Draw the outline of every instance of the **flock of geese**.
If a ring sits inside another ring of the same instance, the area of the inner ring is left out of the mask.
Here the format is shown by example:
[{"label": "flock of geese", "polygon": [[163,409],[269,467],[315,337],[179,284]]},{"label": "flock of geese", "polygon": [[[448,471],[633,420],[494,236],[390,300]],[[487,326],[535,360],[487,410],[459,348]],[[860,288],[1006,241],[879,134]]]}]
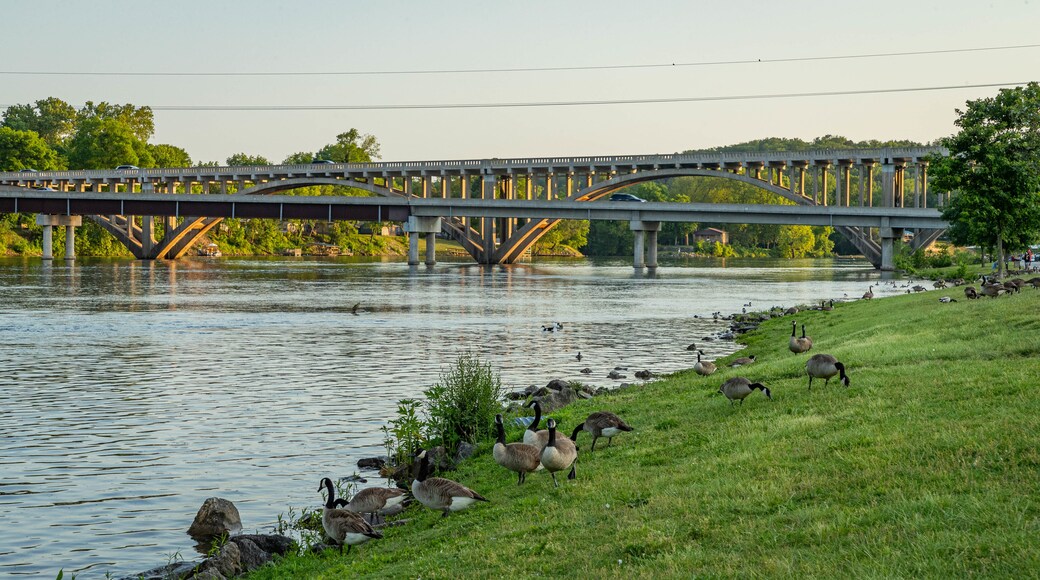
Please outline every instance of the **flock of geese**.
[{"label": "flock of geese", "polygon": [[[824,379],[827,386],[830,379],[837,376],[847,388],[851,383],[843,363],[832,355],[822,353],[813,355],[806,361],[805,372],[809,379],[808,386],[811,391],[813,379]],[[757,390],[761,390],[767,398],[771,400],[771,391],[760,382],[753,382],[746,377],[738,376],[729,379],[722,384],[718,392],[724,395],[732,405],[739,401],[741,405],[744,399]],[[804,354],[813,348],[813,339],[806,335],[805,324],[801,325],[801,336],[798,336],[798,323],[792,320],[792,329],[787,348],[794,354]],[[703,351],[698,351],[694,370],[698,375],[709,376],[717,370],[716,365],[712,362],[702,360]],[[739,357],[728,365],[733,368],[749,365],[755,362],[755,355],[747,357]]]},{"label": "flock of geese", "polygon": [[[493,458],[497,464],[518,475],[518,485],[524,484],[528,473],[544,470],[550,474],[555,487],[560,487],[555,474],[569,469],[568,479],[575,479],[578,453],[577,437],[583,430],[592,436],[592,452],[599,437],[606,437],[610,447],[613,438],[623,432],[632,431],[631,427],[615,414],[607,411],[594,412],[575,427],[570,437],[557,431],[558,423],[550,417],[546,422],[546,429],[539,429],[542,409],[539,402],[533,401],[526,406],[534,408],[534,419],[524,432],[522,442],[507,443],[502,415],[496,415],[497,440],[493,448]],[[409,500],[404,490],[393,488],[368,488],[359,492],[348,502],[341,498],[337,500],[332,480],[326,477],[321,480],[318,491],[326,490],[326,500],[322,514],[322,525],[328,537],[338,544],[341,554],[346,544],[348,554],[352,546],[383,537],[362,515],[393,515],[402,512]],[[431,469],[427,451],[421,450],[416,456],[414,479],[411,488],[411,496],[428,508],[442,512],[445,518],[451,512],[463,510],[479,502],[490,501],[475,491],[457,482],[439,477],[431,477]]]},{"label": "flock of geese", "polygon": [[[497,440],[493,448],[493,458],[498,465],[517,474],[519,486],[525,482],[527,474],[543,470],[549,473],[555,487],[560,486],[555,474],[569,469],[568,479],[576,479],[577,437],[583,430],[591,435],[593,452],[599,438],[606,437],[610,447],[613,437],[633,429],[615,414],[607,411],[594,412],[575,428],[569,437],[557,431],[557,421],[551,418],[546,421],[546,429],[539,429],[542,411],[539,403],[535,400],[526,406],[534,408],[534,418],[523,434],[523,442],[507,443],[502,415],[496,415]],[[383,536],[362,515],[394,515],[403,511],[409,500],[404,490],[393,488],[368,488],[359,492],[349,501],[336,498],[332,481],[323,477],[318,489],[327,493],[321,521],[326,534],[340,546],[351,547]],[[460,483],[440,477],[432,477],[427,451],[423,450],[416,457],[414,478],[410,494],[425,507],[443,512],[443,516],[489,500]],[[804,363],[810,391],[814,379],[825,379],[825,387],[835,375],[847,387],[851,384],[844,364],[831,354],[820,353],[812,356]],[[743,401],[757,389],[771,400],[771,390],[763,384],[737,375],[725,381],[718,390],[733,404]],[[981,293],[969,285],[964,291],[969,300],[984,295],[995,297],[1003,293],[1015,292],[1027,283],[1040,288],[1040,277],[1027,281],[992,282],[983,278]],[[804,354],[815,346],[803,323],[799,337],[797,321],[793,321],[787,348],[794,354]],[[698,350],[694,371],[701,376],[709,376],[718,370],[714,362],[702,360],[703,351]],[[729,366],[734,368],[754,364],[756,356],[736,358]],[[545,332],[562,331],[562,323],[543,326]],[[874,297],[872,285],[862,297],[869,300]],[[832,302],[820,305],[820,310],[832,310]]]}]

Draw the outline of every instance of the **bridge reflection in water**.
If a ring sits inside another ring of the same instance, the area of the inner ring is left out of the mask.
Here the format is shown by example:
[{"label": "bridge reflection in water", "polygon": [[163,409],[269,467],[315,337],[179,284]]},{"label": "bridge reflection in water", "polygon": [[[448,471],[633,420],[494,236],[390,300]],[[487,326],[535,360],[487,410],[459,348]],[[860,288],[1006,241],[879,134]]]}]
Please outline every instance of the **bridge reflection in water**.
[{"label": "bridge reflection in water", "polygon": [[[940,147],[764,153],[731,153],[294,165],[17,173],[0,173],[0,212],[36,212],[45,233],[45,253],[49,256],[51,227],[64,225],[71,240],[82,214],[102,225],[140,259],[174,259],[182,256],[225,217],[293,218],[331,220],[403,221],[409,234],[409,263],[418,264],[418,237],[427,237],[426,263],[432,263],[436,233],[445,232],[458,241],[480,263],[513,263],[563,218],[627,220],[635,234],[634,267],[656,267],[657,234],[663,221],[831,225],[849,239],[877,268],[892,269],[892,243],[906,228],[915,230],[914,247],[924,247],[939,237],[946,226],[936,210],[950,194],[928,192],[928,157],[948,153]],[[748,206],[701,204],[603,202],[583,207],[633,184],[685,176],[713,177],[743,182],[768,191],[795,204]],[[314,185],[348,186],[375,194],[378,198],[271,195]],[[156,219],[161,219],[162,234],[156,240]]]}]

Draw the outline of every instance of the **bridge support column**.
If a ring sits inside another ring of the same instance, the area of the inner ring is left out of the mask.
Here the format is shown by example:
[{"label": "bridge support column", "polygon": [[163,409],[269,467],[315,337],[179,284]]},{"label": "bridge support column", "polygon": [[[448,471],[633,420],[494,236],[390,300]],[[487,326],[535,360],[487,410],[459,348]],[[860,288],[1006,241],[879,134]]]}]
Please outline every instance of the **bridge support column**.
[{"label": "bridge support column", "polygon": [[[154,234],[154,216],[142,216],[141,237],[142,251],[145,256],[150,256],[155,243]],[[132,222],[128,222],[128,234],[132,234]]]},{"label": "bridge support column", "polygon": [[435,234],[441,231],[441,217],[430,217],[410,216],[404,227],[409,236],[408,265],[419,265],[419,235],[423,233],[426,237],[426,247],[425,264],[430,265],[435,265]]},{"label": "bridge support column", "polygon": [[879,235],[881,243],[881,259],[880,270],[884,272],[890,272],[895,270],[894,261],[894,247],[895,233],[892,227],[889,226],[889,218],[883,217],[881,221],[882,224],[879,228]]},{"label": "bridge support column", "polygon": [[66,230],[66,240],[65,259],[75,259],[75,227],[82,225],[82,217],[77,215],[60,215],[38,214],[36,220],[37,225],[43,226],[42,252],[43,251],[42,259],[47,260],[53,259],[53,226],[65,226]]},{"label": "bridge support column", "polygon": [[[632,230],[634,235],[634,258],[633,265],[634,269],[640,271],[645,267],[652,269],[657,269],[657,235],[661,227],[661,222],[655,222],[636,220],[630,222],[630,230]],[[647,244],[649,244],[649,252],[645,252]],[[647,253],[650,254],[645,259],[643,255]]]}]

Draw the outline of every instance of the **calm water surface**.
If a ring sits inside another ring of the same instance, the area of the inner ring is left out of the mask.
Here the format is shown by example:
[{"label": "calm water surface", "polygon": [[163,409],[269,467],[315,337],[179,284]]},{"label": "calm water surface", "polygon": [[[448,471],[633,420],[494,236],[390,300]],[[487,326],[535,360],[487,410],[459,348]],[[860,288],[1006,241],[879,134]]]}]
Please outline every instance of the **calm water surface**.
[{"label": "calm water surface", "polygon": [[[735,312],[750,300],[754,309],[860,296],[879,276],[865,261],[686,261],[663,266],[654,278],[634,276],[628,261],[567,261],[487,268],[456,262],[415,269],[398,262],[295,259],[190,259],[173,263],[81,260],[74,264],[0,259],[0,512],[0,576],[50,576],[62,568],[85,578],[129,574],[161,564],[176,551],[192,559],[192,542],[184,533],[202,502],[213,495],[230,499],[239,507],[245,530],[267,531],[288,506],[317,506],[319,477],[351,475],[359,458],[383,453],[380,427],[393,415],[398,399],[420,394],[465,349],[494,364],[508,388],[542,384],[553,378],[578,379],[596,386],[618,384],[605,376],[616,365],[666,372],[693,366],[686,345],[723,328],[705,317],[714,311]],[[733,351],[732,343],[710,343],[705,349],[710,359]],[[543,333],[542,324],[563,322],[563,332]],[[874,288],[875,295],[899,292],[897,288]]]}]

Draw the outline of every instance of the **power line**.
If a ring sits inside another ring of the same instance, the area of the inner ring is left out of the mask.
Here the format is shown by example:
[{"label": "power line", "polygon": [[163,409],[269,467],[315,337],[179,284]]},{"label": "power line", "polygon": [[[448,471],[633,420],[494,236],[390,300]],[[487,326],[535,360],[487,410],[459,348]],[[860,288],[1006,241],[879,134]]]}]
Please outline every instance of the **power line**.
[{"label": "power line", "polygon": [[450,109],[511,108],[532,107],[583,106],[672,103],[799,98],[937,91],[965,89],[1022,86],[1027,82],[1016,82],[880,89],[759,94],[635,99],[522,102],[421,104],[327,105],[165,105],[149,107],[154,111],[311,111],[334,110],[383,110]]},{"label": "power line", "polygon": [[656,63],[620,65],[562,66],[503,68],[406,70],[350,71],[322,71],[316,72],[296,71],[246,72],[143,72],[121,71],[0,71],[0,75],[71,76],[115,76],[134,77],[151,76],[164,77],[259,77],[284,76],[375,76],[498,73],[581,71],[669,68],[718,66],[840,60],[898,57],[1040,48],[1040,44],[1002,46],[862,54],[780,58],[774,58],[666,63]]}]

